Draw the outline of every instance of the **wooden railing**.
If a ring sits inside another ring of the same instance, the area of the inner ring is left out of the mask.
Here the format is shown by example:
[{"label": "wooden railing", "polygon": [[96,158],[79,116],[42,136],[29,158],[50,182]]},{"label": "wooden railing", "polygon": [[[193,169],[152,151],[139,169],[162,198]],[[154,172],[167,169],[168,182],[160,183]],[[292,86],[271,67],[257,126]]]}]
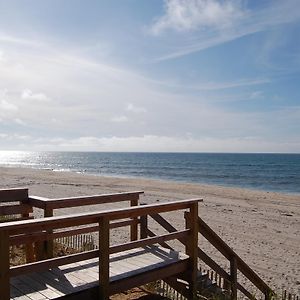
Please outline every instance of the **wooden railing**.
[{"label": "wooden railing", "polygon": [[[237,272],[238,270],[255,286],[262,292],[266,300],[271,299],[274,294],[272,290],[249,266],[225,243],[202,219],[197,216],[198,229],[200,234],[204,236],[208,241],[230,261],[230,273],[227,272],[208,255],[201,249],[201,242],[199,247],[197,247],[197,252],[196,256],[218,274],[218,279],[220,282],[220,276],[223,280],[225,288],[230,290],[231,294],[231,299],[237,299],[237,290],[241,291],[244,295],[250,299],[255,299],[255,296],[251,293],[237,281]],[[178,230],[159,214],[151,214],[150,217],[163,227],[166,230],[171,233]],[[141,229],[142,237],[151,236],[155,236],[155,234],[149,229],[147,216],[144,216],[141,220]],[[174,280],[168,279],[166,282],[175,289],[185,295],[185,288]],[[160,245],[173,249],[167,243],[163,243]],[[185,242],[181,237],[177,240],[184,244]],[[189,216],[185,214],[186,221],[190,220]]]},{"label": "wooden railing", "polygon": [[[113,203],[128,201],[132,207],[138,205],[140,195],[144,193],[143,191],[135,191],[133,192],[117,193],[86,196],[59,198],[52,199],[36,196],[29,196],[28,202],[32,207],[36,207],[44,210],[44,217],[52,217],[55,210],[66,208],[70,208],[94,205]],[[53,257],[53,239],[67,236],[94,232],[98,231],[98,226],[70,230],[66,232],[62,232],[55,234],[50,230],[36,236],[34,241],[37,242],[44,241],[42,244],[38,242],[37,250],[38,248],[37,255],[38,260]],[[137,231],[138,225],[138,218],[133,218],[126,223],[116,224],[114,226],[118,227],[128,225],[130,226],[130,232],[131,240],[136,240],[138,235]]]},{"label": "wooden railing", "polygon": [[14,220],[22,220],[31,218],[30,214],[33,212],[32,206],[27,202],[29,202],[28,197],[28,188],[16,188],[14,189],[0,189],[0,212],[1,222],[9,221]]},{"label": "wooden railing", "polygon": [[[242,273],[257,289],[263,293],[265,299],[271,299],[273,292],[270,287],[232,250],[198,215],[198,210],[191,204],[200,200],[183,201],[164,204],[139,206],[135,208],[116,210],[108,212],[79,214],[71,216],[53,217],[53,213],[56,209],[125,201],[129,201],[132,207],[137,206],[141,192],[124,193],[53,199],[34,196],[28,196],[28,189],[11,189],[7,190],[0,190],[0,216],[15,214],[21,214],[20,219],[29,219],[33,207],[43,208],[45,219],[40,219],[6,223],[0,224],[0,294],[3,287],[1,283],[7,279],[7,264],[6,260],[7,252],[7,245],[26,244],[26,260],[32,264],[10,268],[10,275],[14,276],[21,272],[30,272],[53,266],[58,266],[66,262],[65,258],[53,258],[53,239],[94,232],[99,232],[100,240],[105,242],[100,243],[100,250],[104,253],[115,253],[143,245],[157,243],[168,248],[172,248],[165,242],[176,239],[183,243],[186,247],[186,251],[192,259],[191,268],[194,272],[190,277],[190,282],[194,282],[197,275],[194,266],[197,262],[197,257],[218,274],[222,278],[226,288],[230,289],[232,298],[237,299],[237,291],[241,292],[250,299],[254,299],[254,295],[238,282],[237,277],[238,271]],[[130,226],[130,242],[124,245],[117,245],[106,248],[101,248],[106,243],[107,233],[99,228],[108,227],[108,229]],[[230,271],[228,272],[224,269],[198,246],[198,232],[224,256],[230,263]],[[179,231],[157,213],[187,208],[191,209],[189,213],[185,215],[186,223],[186,231]],[[68,263],[99,256],[98,249],[68,256]],[[166,230],[169,234],[156,236],[147,225],[150,216]],[[41,262],[33,262],[33,242],[42,246],[39,251],[38,260],[48,258]],[[168,283],[184,293],[184,287],[169,279]],[[195,284],[191,284],[190,292],[195,293]],[[140,224],[140,240],[138,240],[138,228]],[[187,241],[187,235],[194,238]],[[73,228],[80,225],[85,225],[85,227]],[[54,231],[59,228],[64,230]],[[20,202],[17,205],[12,203]],[[103,294],[106,295],[105,288]]]},{"label": "wooden railing", "polygon": [[[33,219],[33,207],[29,203],[28,188],[12,188],[10,189],[0,189],[0,223],[20,220],[24,220]],[[32,261],[34,258],[34,250],[32,244],[25,243],[25,253],[27,261]]]},{"label": "wooden railing", "polygon": [[198,251],[199,258],[207,264],[211,268],[226,280],[226,282],[230,282],[231,288],[231,294],[233,299],[237,299],[237,291],[239,290],[246,296],[250,299],[256,298],[244,287],[238,283],[237,278],[237,272],[240,271],[256,288],[262,292],[266,300],[271,299],[274,294],[272,290],[241,258],[219,237],[199,216],[198,221],[199,233],[209,241],[225,258],[229,260],[230,264],[230,275],[220,266],[207,255],[204,251],[199,248]]},{"label": "wooden railing", "polygon": [[[188,200],[126,208],[89,213],[49,217],[38,219],[12,222],[0,224],[0,291],[1,299],[6,300],[10,299],[10,278],[17,275],[41,271],[71,263],[99,257],[99,291],[100,299],[108,299],[109,295],[114,292],[109,286],[109,255],[127,250],[177,239],[184,241],[189,258],[186,264],[182,265],[182,269],[175,270],[178,272],[188,271],[188,278],[190,285],[190,294],[195,294],[197,274],[198,228],[197,217],[198,219],[198,203],[199,199]],[[95,229],[95,226],[91,227],[92,224],[97,224],[97,229],[99,236],[99,250],[93,250],[61,257],[52,258],[17,266],[10,266],[9,261],[9,245],[21,243],[25,240],[32,242],[39,240],[53,238],[63,234],[54,230],[77,226],[88,226]],[[182,210],[186,210],[190,210],[187,216],[186,228],[183,230],[153,237],[145,237],[139,240],[131,241],[126,244],[116,245],[110,246],[110,228],[126,225],[134,218],[140,219],[144,216],[152,214]],[[50,230],[52,232],[49,237]]]}]

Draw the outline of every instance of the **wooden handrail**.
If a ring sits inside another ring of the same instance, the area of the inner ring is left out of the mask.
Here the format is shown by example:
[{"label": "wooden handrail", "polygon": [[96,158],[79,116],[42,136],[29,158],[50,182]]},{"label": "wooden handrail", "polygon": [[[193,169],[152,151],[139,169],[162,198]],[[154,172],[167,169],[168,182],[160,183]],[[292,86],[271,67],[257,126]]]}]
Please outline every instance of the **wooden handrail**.
[{"label": "wooden handrail", "polygon": [[[216,233],[198,216],[199,229],[199,233],[203,235],[210,243],[228,259],[231,263],[231,270],[236,274],[236,269],[243,273],[245,277],[255,285],[265,296],[267,298],[271,297],[273,293],[272,289],[243,261]],[[232,279],[235,281],[235,274],[231,274],[234,278]]]},{"label": "wooden handrail", "polygon": [[54,229],[83,225],[98,222],[99,218],[103,217],[107,217],[111,220],[113,220],[136,217],[157,212],[165,212],[190,208],[191,204],[198,203],[202,199],[190,199],[188,200],[176,201],[159,204],[154,204],[134,207],[100,211],[89,213],[81,213],[70,215],[57,216],[32,220],[20,221],[0,224],[0,231],[8,231],[10,235],[22,234],[30,232]]},{"label": "wooden handrail", "polygon": [[0,202],[9,202],[22,201],[26,202],[28,199],[28,188],[12,188],[8,189],[0,189]]},{"label": "wooden handrail", "polygon": [[[198,257],[206,264],[228,282],[230,282],[231,278],[230,274],[229,274],[220,266],[212,259],[199,247],[198,248]],[[151,214],[150,217],[151,217],[166,230],[169,232],[175,232],[178,230],[160,215],[158,214]],[[237,283],[237,289],[241,291],[244,295],[250,299],[254,298],[252,294],[244,288],[241,284]],[[231,250],[232,251],[226,243],[221,240],[226,245],[227,249],[226,254]],[[148,235],[153,236],[155,235],[148,229],[147,230]],[[180,238],[176,239],[183,244],[184,244],[184,240]],[[168,244],[162,245],[165,247],[172,249]],[[204,229],[199,227],[199,231]],[[145,221],[144,222],[146,225]]]},{"label": "wooden handrail", "polygon": [[55,209],[75,207],[81,206],[101,204],[118,202],[125,201],[130,201],[133,199],[138,199],[139,195],[145,193],[142,191],[135,191],[133,192],[117,193],[86,196],[74,197],[70,197],[51,199],[43,197],[35,196],[29,196],[29,203],[36,207],[44,209]]}]

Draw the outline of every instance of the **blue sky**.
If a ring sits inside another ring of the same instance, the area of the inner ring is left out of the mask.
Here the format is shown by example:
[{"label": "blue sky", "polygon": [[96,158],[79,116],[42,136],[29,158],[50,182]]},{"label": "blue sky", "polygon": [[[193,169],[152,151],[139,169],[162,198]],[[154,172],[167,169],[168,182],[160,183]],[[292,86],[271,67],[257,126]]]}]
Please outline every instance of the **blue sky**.
[{"label": "blue sky", "polygon": [[62,0],[18,0],[0,1],[0,150],[65,150],[88,151],[151,151],[218,152],[300,152],[300,0],[271,1],[215,0],[171,0],[167,1],[125,0],[94,1]]}]

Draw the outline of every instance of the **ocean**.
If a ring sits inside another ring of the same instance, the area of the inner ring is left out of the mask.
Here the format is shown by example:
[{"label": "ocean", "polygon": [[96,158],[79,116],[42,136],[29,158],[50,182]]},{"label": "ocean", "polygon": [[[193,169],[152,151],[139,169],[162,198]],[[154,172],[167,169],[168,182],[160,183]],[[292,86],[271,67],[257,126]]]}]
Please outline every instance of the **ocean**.
[{"label": "ocean", "polygon": [[300,193],[300,154],[252,154],[206,153],[130,153],[78,152],[32,152],[10,151],[0,151],[0,165],[5,166],[26,167],[40,169],[50,169],[54,171],[66,171],[98,175],[125,177],[150,178],[193,183],[215,184],[225,186],[246,188],[269,191],[275,191],[291,193]]}]

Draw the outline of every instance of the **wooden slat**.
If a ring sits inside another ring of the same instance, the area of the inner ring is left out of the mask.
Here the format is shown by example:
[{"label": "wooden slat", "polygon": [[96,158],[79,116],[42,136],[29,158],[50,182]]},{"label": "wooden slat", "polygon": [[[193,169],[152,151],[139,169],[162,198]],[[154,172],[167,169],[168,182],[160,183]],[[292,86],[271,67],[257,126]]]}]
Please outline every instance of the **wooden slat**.
[{"label": "wooden slat", "polygon": [[231,287],[231,296],[233,300],[236,300],[237,298],[237,267],[237,262],[236,257],[233,256],[230,261],[230,269]]},{"label": "wooden slat", "polygon": [[28,188],[14,188],[10,189],[0,189],[0,202],[7,202],[22,201],[26,201],[28,198]]},{"label": "wooden slat", "polygon": [[108,300],[109,298],[109,250],[110,246],[109,233],[109,221],[108,217],[102,217],[99,222],[99,252],[98,250],[99,256],[99,298],[104,300]]},{"label": "wooden slat", "polygon": [[185,239],[190,232],[190,230],[184,230],[173,233],[171,233],[153,237],[149,237],[141,240],[135,241],[120,245],[113,246],[109,249],[111,254],[120,252],[128,250],[135,248],[148,246],[149,245],[158,244],[163,242],[172,240],[177,239]]},{"label": "wooden slat", "polygon": [[10,292],[9,273],[9,245],[8,232],[6,231],[0,231],[0,290],[1,300],[9,300],[10,298]]},{"label": "wooden slat", "polygon": [[10,215],[23,214],[32,213],[33,211],[32,207],[30,205],[26,204],[20,204],[18,205],[12,205],[0,206],[0,214],[1,216],[6,215]]},{"label": "wooden slat", "polygon": [[17,276],[21,274],[44,271],[45,270],[56,267],[76,262],[89,259],[98,257],[99,251],[97,250],[90,250],[92,251],[88,251],[76,254],[72,254],[67,256],[53,258],[45,260],[17,266],[14,266],[10,268],[10,276],[12,277]]},{"label": "wooden slat", "polygon": [[44,230],[48,230],[51,228],[60,228],[83,225],[93,223],[97,223],[100,217],[107,216],[111,220],[123,219],[127,218],[136,217],[143,215],[149,214],[166,212],[170,212],[176,210],[185,209],[189,208],[192,204],[203,200],[201,199],[191,199],[187,200],[176,201],[160,204],[156,204],[134,207],[103,211],[100,211],[92,213],[81,213],[77,214],[60,216],[56,216],[49,218],[38,219],[25,221],[5,223],[6,224],[0,224],[0,230],[9,230],[10,234],[13,235],[20,234],[28,232]]}]

